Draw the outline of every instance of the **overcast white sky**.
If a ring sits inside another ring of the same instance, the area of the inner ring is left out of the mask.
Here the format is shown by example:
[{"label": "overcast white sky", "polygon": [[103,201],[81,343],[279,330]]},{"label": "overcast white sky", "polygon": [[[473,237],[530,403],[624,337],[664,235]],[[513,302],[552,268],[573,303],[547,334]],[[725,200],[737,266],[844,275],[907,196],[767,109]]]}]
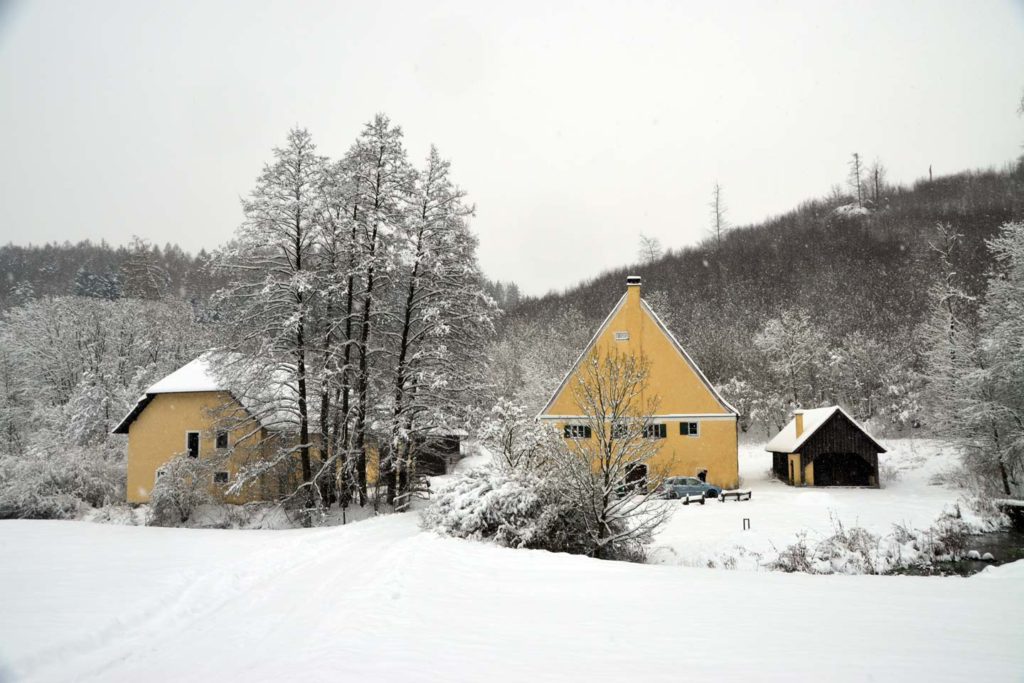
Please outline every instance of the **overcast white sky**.
[{"label": "overcast white sky", "polygon": [[707,204],[714,181],[722,183],[731,221],[741,225],[783,212],[843,181],[851,152],[884,162],[893,180],[908,182],[928,174],[1002,165],[1022,153],[1024,120],[1015,113],[1024,88],[1024,2],[611,2],[118,2],[0,2],[0,244],[89,239],[123,243],[135,233],[161,244],[171,241],[191,250],[216,247],[230,236],[240,220],[239,200],[292,125],[309,127],[323,154],[341,155],[374,112],[384,111],[405,128],[410,155],[419,162],[433,141],[452,162],[454,174],[476,204],[481,263],[490,277],[516,281],[530,294],[563,287],[634,259],[642,231],[675,248],[701,240],[709,222]]}]

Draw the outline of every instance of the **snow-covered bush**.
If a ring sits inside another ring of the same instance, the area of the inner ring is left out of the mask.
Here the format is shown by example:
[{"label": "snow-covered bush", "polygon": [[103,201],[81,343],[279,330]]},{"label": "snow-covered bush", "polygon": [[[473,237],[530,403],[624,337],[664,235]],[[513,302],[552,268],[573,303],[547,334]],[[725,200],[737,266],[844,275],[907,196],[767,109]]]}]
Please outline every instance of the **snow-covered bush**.
[{"label": "snow-covered bush", "polygon": [[530,471],[517,471],[500,468],[485,467],[464,472],[435,496],[422,515],[422,526],[449,536],[479,540],[491,540],[506,547],[542,549],[554,551],[579,552],[583,531],[580,520],[580,513],[569,508],[564,502],[552,482]]},{"label": "snow-covered bush", "polygon": [[862,527],[845,527],[836,519],[835,524],[835,533],[819,544],[815,550],[815,573],[870,574],[879,573],[879,538]]},{"label": "snow-covered bush", "polygon": [[126,503],[116,502],[88,512],[81,518],[86,522],[128,526],[138,526],[144,524],[148,511],[147,506],[134,506]]},{"label": "snow-covered bush", "polygon": [[800,534],[796,542],[780,551],[776,559],[766,565],[769,569],[786,572],[798,572],[816,574],[872,574],[881,573],[880,569],[888,565],[880,560],[879,547],[879,538],[861,527],[846,528],[836,520],[834,534],[816,543],[809,543],[805,534]]},{"label": "snow-covered bush", "polygon": [[100,446],[92,448],[69,447],[46,449],[35,448],[22,455],[0,455],[0,518],[62,519],[74,517],[86,507],[98,507],[124,498],[125,476],[125,461],[118,449],[109,449]]},{"label": "snow-covered bush", "polygon": [[767,565],[769,569],[791,573],[797,572],[808,573],[814,573],[813,569],[814,561],[812,548],[807,544],[806,535],[801,532],[796,542],[788,546],[778,553],[778,557]]},{"label": "snow-covered bush", "polygon": [[548,426],[535,419],[534,414],[524,406],[506,398],[499,398],[482,424],[479,431],[479,438],[494,454],[496,464],[503,469],[530,469],[540,466],[554,450],[555,435],[553,430]]},{"label": "snow-covered bush", "polygon": [[934,563],[961,560],[968,550],[971,535],[979,533],[988,527],[984,519],[981,524],[964,520],[958,505],[954,510],[943,513],[929,529],[914,529],[902,524],[895,524],[892,532],[883,536],[877,536],[858,526],[846,527],[838,520],[834,520],[834,534],[815,542],[808,542],[806,534],[799,535],[797,541],[780,551],[775,559],[765,565],[769,569],[787,572],[801,572],[817,574],[886,574],[910,568],[928,567]]},{"label": "snow-covered bush", "polygon": [[156,483],[151,493],[148,526],[178,526],[188,521],[191,515],[201,506],[213,502],[210,490],[210,478],[212,474],[212,461],[208,459],[192,458],[186,455],[179,455],[169,461],[158,470]]}]

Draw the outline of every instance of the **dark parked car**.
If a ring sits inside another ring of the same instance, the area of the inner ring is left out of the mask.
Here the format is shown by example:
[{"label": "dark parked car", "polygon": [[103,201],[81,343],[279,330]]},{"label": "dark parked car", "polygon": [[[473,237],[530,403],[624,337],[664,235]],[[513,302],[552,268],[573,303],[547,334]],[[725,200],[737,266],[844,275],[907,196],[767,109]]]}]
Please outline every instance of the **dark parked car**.
[{"label": "dark parked car", "polygon": [[721,488],[705,482],[695,477],[670,477],[665,480],[661,487],[662,497],[670,499],[677,499],[689,496],[703,496],[707,498],[718,497],[721,492]]}]

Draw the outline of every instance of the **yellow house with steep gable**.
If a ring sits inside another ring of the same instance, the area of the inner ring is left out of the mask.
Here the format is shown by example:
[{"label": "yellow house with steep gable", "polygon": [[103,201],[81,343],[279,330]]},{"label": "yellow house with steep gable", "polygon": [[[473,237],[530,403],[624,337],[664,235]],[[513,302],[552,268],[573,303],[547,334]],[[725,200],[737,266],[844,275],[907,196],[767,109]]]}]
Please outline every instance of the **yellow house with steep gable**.
[{"label": "yellow house with steep gable", "polygon": [[252,417],[240,401],[224,387],[212,370],[210,355],[203,355],[150,386],[144,395],[114,429],[112,433],[128,435],[126,500],[131,503],[147,503],[163,466],[177,456],[182,455],[210,461],[209,484],[211,492],[222,501],[239,504],[248,502],[277,500],[283,492],[293,487],[298,473],[293,463],[285,463],[262,476],[238,494],[226,495],[241,468],[269,457],[277,450],[278,440],[287,436]]},{"label": "yellow house with steep gable", "polygon": [[553,424],[561,433],[579,435],[579,430],[573,431],[571,426],[584,419],[583,410],[577,405],[571,387],[582,362],[592,351],[604,355],[619,353],[645,357],[649,367],[646,392],[648,397],[657,399],[656,414],[651,417],[651,423],[665,427],[651,429],[651,437],[659,440],[658,453],[648,462],[651,467],[670,476],[696,476],[705,469],[708,482],[725,489],[735,488],[738,483],[738,412],[720,395],[641,295],[641,277],[631,275],[627,280],[627,291],[612,310],[538,416],[541,420]]}]

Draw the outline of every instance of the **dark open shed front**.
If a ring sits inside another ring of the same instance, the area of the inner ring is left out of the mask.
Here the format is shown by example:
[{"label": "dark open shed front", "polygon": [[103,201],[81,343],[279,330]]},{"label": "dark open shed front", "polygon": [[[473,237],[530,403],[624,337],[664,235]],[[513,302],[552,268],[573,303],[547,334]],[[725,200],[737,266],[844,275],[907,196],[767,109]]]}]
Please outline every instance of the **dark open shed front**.
[{"label": "dark open shed front", "polygon": [[414,447],[418,473],[427,476],[434,476],[446,474],[454,463],[461,458],[461,444],[463,433],[449,432],[424,435],[416,439]]},{"label": "dark open shed front", "polygon": [[799,451],[805,468],[808,463],[813,463],[813,484],[817,486],[879,486],[878,455],[883,449],[842,413],[837,411],[808,438]]},{"label": "dark open shed front", "polygon": [[828,419],[814,430],[794,451],[798,457],[792,459],[788,453],[773,452],[773,470],[778,478],[789,483],[818,486],[856,486],[879,487],[879,473],[878,454],[886,451],[858,425],[840,410],[836,410]]}]

